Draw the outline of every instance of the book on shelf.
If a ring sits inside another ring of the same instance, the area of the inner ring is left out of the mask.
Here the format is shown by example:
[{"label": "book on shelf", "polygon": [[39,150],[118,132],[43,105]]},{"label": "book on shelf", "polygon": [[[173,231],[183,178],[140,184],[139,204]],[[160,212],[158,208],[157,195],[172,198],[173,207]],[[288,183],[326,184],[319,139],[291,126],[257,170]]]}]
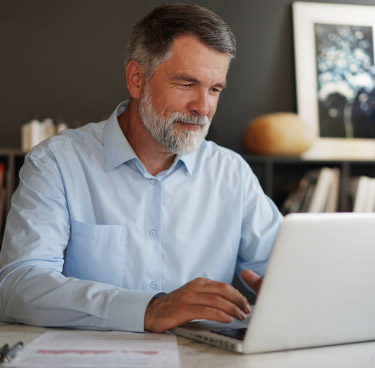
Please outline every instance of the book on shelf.
[{"label": "book on shelf", "polygon": [[296,189],[290,191],[290,192],[283,204],[281,211],[285,216],[287,213],[300,212],[306,212],[302,209],[310,202],[312,194],[316,185],[317,180],[319,175],[319,170],[311,170],[306,173],[300,180],[296,188]]},{"label": "book on shelf", "polygon": [[339,207],[339,203],[340,183],[340,171],[338,168],[334,168],[332,172],[332,184],[329,197],[327,202],[327,206],[326,207],[325,212],[334,212],[338,211]]},{"label": "book on shelf", "polygon": [[375,178],[364,176],[360,176],[358,177],[352,178],[351,183],[351,189],[354,202],[353,205],[353,212],[375,212]]},{"label": "book on shelf", "polygon": [[324,168],[309,171],[302,177],[296,190],[288,195],[282,207],[281,211],[284,215],[288,213],[297,212],[336,212],[338,209],[339,187],[340,177],[340,171],[338,168],[334,168],[322,167]]},{"label": "book on shelf", "polygon": [[339,168],[333,168],[323,167],[320,171],[317,183],[307,212],[313,213],[326,212],[336,212],[338,209],[339,178]]},{"label": "book on shelf", "polygon": [[308,212],[309,207],[315,190],[317,182],[317,175],[316,178],[315,177],[314,181],[310,182],[308,187],[306,193],[305,197],[298,212]]}]

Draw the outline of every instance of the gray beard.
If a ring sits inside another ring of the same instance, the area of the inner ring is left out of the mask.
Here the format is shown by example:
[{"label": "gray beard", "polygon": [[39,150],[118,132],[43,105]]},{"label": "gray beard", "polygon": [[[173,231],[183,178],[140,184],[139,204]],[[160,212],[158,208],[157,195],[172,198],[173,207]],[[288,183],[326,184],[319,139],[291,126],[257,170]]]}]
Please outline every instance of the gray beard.
[{"label": "gray beard", "polygon": [[[179,155],[184,155],[189,154],[197,150],[200,146],[202,142],[207,135],[210,124],[210,122],[207,116],[186,115],[178,112],[172,112],[169,118],[162,117],[157,114],[153,107],[150,94],[149,85],[148,82],[145,87],[143,95],[140,98],[138,112],[141,119],[146,128],[149,130],[153,138],[160,144],[166,147],[169,151]],[[200,130],[195,130],[181,129],[177,131],[174,131],[174,125],[176,121],[192,124],[196,124],[200,126]]]}]

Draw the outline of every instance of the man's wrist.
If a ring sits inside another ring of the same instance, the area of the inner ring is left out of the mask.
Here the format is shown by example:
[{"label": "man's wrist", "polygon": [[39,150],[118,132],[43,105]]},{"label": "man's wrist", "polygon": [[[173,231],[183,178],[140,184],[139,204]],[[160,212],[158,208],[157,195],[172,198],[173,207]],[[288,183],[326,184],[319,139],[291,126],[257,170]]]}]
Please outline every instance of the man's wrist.
[{"label": "man's wrist", "polygon": [[158,299],[163,296],[167,294],[163,292],[160,292],[152,297],[147,306],[145,311],[144,322],[144,330],[147,331],[153,331],[152,327],[153,311],[154,308],[153,308]]}]

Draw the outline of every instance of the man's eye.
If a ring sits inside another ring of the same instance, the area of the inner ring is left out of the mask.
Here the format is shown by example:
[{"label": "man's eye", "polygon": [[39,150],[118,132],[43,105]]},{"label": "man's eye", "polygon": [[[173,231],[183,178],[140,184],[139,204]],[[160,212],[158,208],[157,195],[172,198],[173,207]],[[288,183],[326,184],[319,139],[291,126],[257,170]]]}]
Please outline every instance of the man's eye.
[{"label": "man's eye", "polygon": [[216,94],[220,94],[222,90],[222,89],[214,87],[213,89],[212,87],[212,92],[214,92]]},{"label": "man's eye", "polygon": [[187,88],[191,88],[193,85],[190,83],[186,84],[180,84],[180,87]]}]

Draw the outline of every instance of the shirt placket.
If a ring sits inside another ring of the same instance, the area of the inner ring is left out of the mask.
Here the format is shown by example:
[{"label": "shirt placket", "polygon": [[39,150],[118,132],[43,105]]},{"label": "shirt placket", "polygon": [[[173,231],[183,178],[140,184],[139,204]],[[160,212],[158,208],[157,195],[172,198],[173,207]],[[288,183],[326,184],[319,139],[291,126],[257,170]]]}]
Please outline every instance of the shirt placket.
[{"label": "shirt placket", "polygon": [[162,261],[161,257],[162,247],[162,225],[161,218],[162,196],[162,183],[160,179],[152,178],[148,179],[151,186],[153,202],[152,206],[150,209],[150,215],[149,228],[145,229],[148,234],[147,235],[150,241],[149,251],[154,255],[148,258],[153,263],[149,268],[149,290],[161,291],[162,267]]}]

